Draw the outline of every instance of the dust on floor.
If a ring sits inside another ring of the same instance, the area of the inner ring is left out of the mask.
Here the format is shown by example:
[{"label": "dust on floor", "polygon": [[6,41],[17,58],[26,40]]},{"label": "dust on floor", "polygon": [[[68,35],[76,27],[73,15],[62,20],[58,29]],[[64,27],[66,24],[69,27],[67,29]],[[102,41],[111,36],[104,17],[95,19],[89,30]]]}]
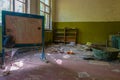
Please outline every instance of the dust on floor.
[{"label": "dust on floor", "polygon": [[[46,57],[49,62],[50,63],[46,63],[41,60],[40,61],[40,57],[41,51],[35,50],[36,49],[26,52],[17,53],[13,58],[12,60],[7,57],[8,60],[6,60],[6,69],[4,70],[0,70],[0,80],[120,80],[120,76],[119,78],[120,72],[120,64],[119,62],[115,63],[114,62],[110,62],[95,60],[84,60],[83,57],[86,56],[91,56],[93,55],[91,51],[86,51],[86,46],[76,45],[77,46],[72,46],[61,44],[57,45],[51,45],[45,48]],[[5,71],[9,71],[9,74],[7,75],[3,75],[3,71],[4,73]],[[68,54],[68,52],[71,52],[72,50],[72,54]]]}]

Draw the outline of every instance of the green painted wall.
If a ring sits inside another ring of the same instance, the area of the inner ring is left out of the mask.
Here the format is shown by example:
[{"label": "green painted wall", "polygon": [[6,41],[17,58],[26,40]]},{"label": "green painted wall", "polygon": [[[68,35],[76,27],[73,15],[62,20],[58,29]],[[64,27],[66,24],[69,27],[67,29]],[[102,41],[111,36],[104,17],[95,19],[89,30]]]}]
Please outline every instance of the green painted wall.
[{"label": "green painted wall", "polygon": [[105,43],[106,41],[109,37],[109,35],[114,34],[118,32],[120,32],[120,22],[54,22],[54,28],[58,28],[71,27],[75,27],[79,29],[77,30],[79,30],[77,39],[78,43],[85,43],[89,41],[89,42],[96,43]]},{"label": "green painted wall", "polygon": [[52,36],[52,31],[45,31],[45,42],[47,43],[51,43],[53,39]]}]

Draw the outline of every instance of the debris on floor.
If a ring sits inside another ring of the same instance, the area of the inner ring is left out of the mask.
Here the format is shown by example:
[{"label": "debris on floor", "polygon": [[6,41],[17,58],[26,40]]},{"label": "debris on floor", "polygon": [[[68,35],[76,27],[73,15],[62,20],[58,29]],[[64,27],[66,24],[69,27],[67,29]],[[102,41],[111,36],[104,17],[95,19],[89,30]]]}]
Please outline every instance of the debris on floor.
[{"label": "debris on floor", "polygon": [[[95,60],[93,59],[93,55],[91,51],[87,51],[85,50],[89,48],[89,47],[85,45],[81,45],[77,44],[78,45],[71,46],[67,44],[66,45],[64,44],[65,45],[61,44],[62,45],[54,45],[50,46],[45,49],[45,53],[47,53],[47,56],[51,56],[53,58],[58,57],[56,58],[63,59],[70,60],[68,59],[73,60],[74,60],[78,61],[82,59],[86,59],[88,60],[88,56],[89,56],[89,60]],[[81,46],[85,49],[84,50],[80,50],[83,49],[79,46]],[[90,57],[91,55],[92,57]],[[83,57],[84,55],[84,58]]]},{"label": "debris on floor", "polygon": [[4,71],[3,74],[3,76],[8,76],[10,73],[10,71]]},{"label": "debris on floor", "polygon": [[57,59],[56,62],[58,64],[62,64],[64,62],[60,59]]},{"label": "debris on floor", "polygon": [[90,75],[86,72],[78,72],[78,76],[79,78],[83,78],[90,77]]},{"label": "debris on floor", "polygon": [[93,49],[92,47],[93,53],[93,55],[97,58],[95,59],[104,60],[110,61],[115,60],[118,58],[118,54],[120,51],[120,50],[115,48],[109,47],[94,47]]},{"label": "debris on floor", "polygon": [[[72,46],[63,44],[57,45],[51,45],[45,48],[45,51],[46,57],[50,62],[48,65],[40,60],[40,56],[41,52],[39,51],[33,51],[27,52],[19,50],[21,51],[18,51],[22,54],[17,54],[12,57],[16,59],[11,60],[13,61],[8,61],[12,65],[9,65],[9,69],[4,71],[0,73],[0,77],[1,76],[5,76],[9,78],[6,80],[18,80],[22,78],[24,80],[48,80],[49,77],[49,80],[120,80],[119,77],[119,75],[120,71],[118,61],[114,66],[114,61],[112,65],[110,62],[100,61],[94,59],[92,51],[88,51],[87,49],[89,49],[89,45],[92,43],[88,43],[85,45],[76,45]],[[68,50],[70,52],[72,51],[74,54],[75,55],[67,54]],[[103,76],[106,79],[102,79]],[[3,80],[1,77],[0,78],[0,80]],[[7,59],[9,57],[8,55]],[[109,74],[110,72],[110,76]],[[100,66],[101,65],[103,66]],[[107,74],[104,74],[105,73]],[[115,74],[116,73],[118,74]],[[103,74],[105,75],[102,75]]]},{"label": "debris on floor", "polygon": [[68,51],[67,50],[67,54],[74,54],[72,50]]},{"label": "debris on floor", "polygon": [[70,58],[71,56],[67,54],[68,55],[63,55],[63,58],[66,59]]},{"label": "debris on floor", "polygon": [[21,69],[22,68],[24,64],[23,61],[18,61],[20,62],[14,62],[10,68],[11,71]]},{"label": "debris on floor", "polygon": [[10,70],[8,70],[8,67],[5,67],[5,69],[0,70],[0,76],[8,76],[10,74]]},{"label": "debris on floor", "polygon": [[84,45],[78,44],[76,48],[77,48],[78,51],[91,51],[91,46],[87,44],[88,45]]},{"label": "debris on floor", "polygon": [[92,46],[92,43],[91,42],[87,42],[86,45],[88,46]]},{"label": "debris on floor", "polygon": [[75,42],[69,42],[71,43],[67,44],[69,46],[75,46]]},{"label": "debris on floor", "polygon": [[95,60],[94,56],[92,55],[86,55],[82,57],[84,58],[82,59],[87,60]]},{"label": "debris on floor", "polygon": [[111,71],[115,72],[120,73],[120,69],[114,69]]}]

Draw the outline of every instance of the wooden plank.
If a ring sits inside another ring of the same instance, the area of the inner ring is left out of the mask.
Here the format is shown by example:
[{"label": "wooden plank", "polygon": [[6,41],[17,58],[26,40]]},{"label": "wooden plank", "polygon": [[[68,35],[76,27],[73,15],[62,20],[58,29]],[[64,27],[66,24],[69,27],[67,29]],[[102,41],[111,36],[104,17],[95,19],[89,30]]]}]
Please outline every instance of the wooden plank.
[{"label": "wooden plank", "polygon": [[6,32],[8,36],[9,34],[13,36],[14,36],[15,42],[17,44],[34,44],[32,43],[36,44],[35,43],[37,44],[42,42],[42,33],[41,35],[42,31],[42,20],[41,19],[29,18],[24,17],[12,16],[7,15],[6,18]]}]

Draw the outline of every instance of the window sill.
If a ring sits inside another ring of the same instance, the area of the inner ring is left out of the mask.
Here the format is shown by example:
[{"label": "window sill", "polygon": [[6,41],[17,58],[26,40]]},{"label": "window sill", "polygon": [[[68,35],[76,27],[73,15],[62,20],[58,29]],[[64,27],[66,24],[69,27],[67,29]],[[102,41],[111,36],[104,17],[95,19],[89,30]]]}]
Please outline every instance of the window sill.
[{"label": "window sill", "polygon": [[48,32],[52,32],[52,29],[46,29],[43,31]]}]

